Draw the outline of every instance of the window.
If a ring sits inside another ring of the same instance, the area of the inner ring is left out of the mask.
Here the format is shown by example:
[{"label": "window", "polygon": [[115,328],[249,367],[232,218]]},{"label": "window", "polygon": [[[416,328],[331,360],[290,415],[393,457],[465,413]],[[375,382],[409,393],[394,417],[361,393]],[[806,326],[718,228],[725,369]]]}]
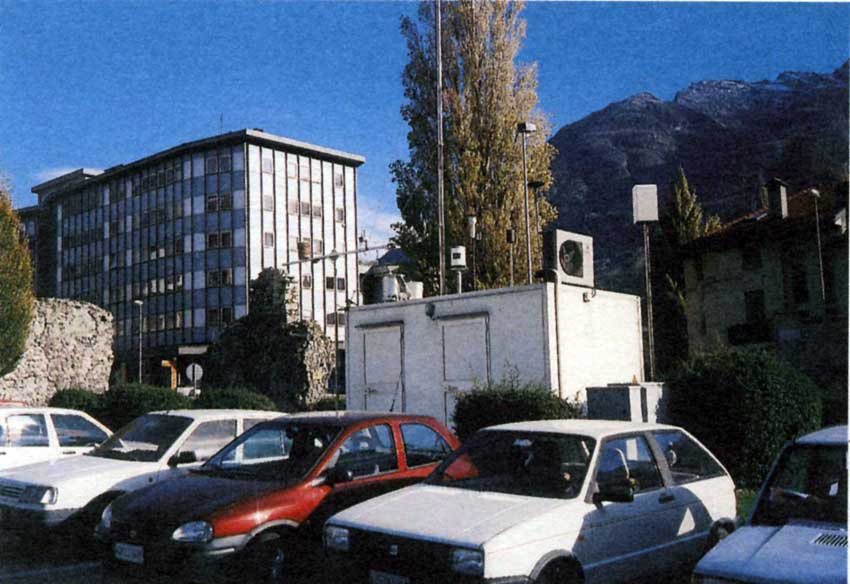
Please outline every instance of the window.
[{"label": "window", "polygon": [[741,249],[742,267],[743,271],[753,271],[761,268],[762,266],[761,250],[755,242],[745,244]]},{"label": "window", "polygon": [[221,310],[221,321],[223,325],[227,325],[233,322],[233,311],[232,307],[222,307]]},{"label": "window", "polygon": [[331,290],[333,290],[335,286],[334,285],[334,278],[332,277],[326,277],[326,289]]},{"label": "window", "polygon": [[396,449],[391,430],[388,425],[377,425],[362,429],[354,433],[340,446],[337,461],[332,465],[351,472],[354,478],[370,476],[398,469]]},{"label": "window", "polygon": [[429,427],[421,424],[401,424],[401,431],[405,455],[408,467],[431,464],[443,460],[452,450],[446,441],[435,431]]},{"label": "window", "polygon": [[174,314],[174,327],[177,329],[182,329],[183,327],[183,313],[179,311]]},{"label": "window", "polygon": [[40,414],[20,414],[18,415],[11,415],[6,418],[6,428],[5,445],[12,447],[49,447],[49,441],[46,422],[44,416]]},{"label": "window", "polygon": [[262,162],[262,173],[273,173],[273,161],[271,157],[263,157]]},{"label": "window", "polygon": [[229,172],[232,166],[231,163],[231,159],[228,154],[224,154],[219,157],[219,172]]},{"label": "window", "polygon": [[292,215],[298,215],[299,205],[298,201],[296,200],[291,200],[288,202],[287,209],[289,214]]},{"label": "window", "polygon": [[722,467],[699,445],[683,433],[679,431],[661,431],[653,433],[655,438],[661,448],[671,472],[674,483],[678,485],[698,480],[724,475]]},{"label": "window", "polygon": [[337,278],[337,290],[344,291],[346,287],[345,284],[345,279],[344,277],[341,277]]},{"label": "window", "polygon": [[313,212],[313,216],[316,218],[321,218],[322,216],[322,209],[321,205],[313,205],[312,208]]},{"label": "window", "polygon": [[273,248],[275,241],[274,232],[263,232],[263,246],[266,248]]},{"label": "window", "polygon": [[339,207],[335,209],[335,218],[336,222],[343,223],[345,222],[345,212],[344,208],[339,208]]},{"label": "window", "polygon": [[311,289],[312,287],[312,276],[310,275],[303,275],[301,281],[301,285],[303,289]]},{"label": "window", "polygon": [[746,323],[757,323],[765,321],[766,317],[764,290],[753,290],[744,293],[745,301],[745,307]]},{"label": "window", "polygon": [[236,437],[236,420],[216,420],[201,423],[189,436],[180,448],[180,452],[194,452],[198,461],[205,461]]},{"label": "window", "polygon": [[298,166],[297,162],[293,156],[289,156],[287,162],[287,176],[290,178],[297,178],[298,174]]},{"label": "window", "polygon": [[218,309],[207,309],[206,322],[208,327],[216,327],[220,326],[221,322],[221,311]]},{"label": "window", "polygon": [[301,214],[305,216],[309,216],[312,208],[310,203],[303,200],[300,204]]},{"label": "window", "polygon": [[343,172],[341,168],[335,168],[334,170],[333,183],[335,188],[341,189],[344,185],[344,181]]},{"label": "window", "polygon": [[599,485],[610,485],[619,486],[624,479],[630,482],[635,494],[662,487],[663,483],[659,470],[645,438],[641,436],[631,436],[607,441],[602,452],[596,480]]},{"label": "window", "polygon": [[218,248],[220,243],[219,234],[214,232],[207,234],[207,249],[213,249]]},{"label": "window", "polygon": [[219,209],[223,211],[232,209],[232,193],[228,192],[219,194]]},{"label": "window", "polygon": [[232,271],[228,268],[223,270],[216,270],[210,271],[207,275],[207,280],[206,287],[213,287],[232,286]]},{"label": "window", "polygon": [[216,194],[208,194],[206,197],[206,212],[213,212],[219,210],[219,196]]},{"label": "window", "polygon": [[232,247],[232,235],[230,231],[224,231],[220,233],[220,247],[224,248],[228,248]]},{"label": "window", "polygon": [[212,174],[218,172],[218,159],[214,155],[206,158],[206,171],[205,169],[206,174]]},{"label": "window", "polygon": [[796,306],[809,302],[809,291],[808,287],[806,266],[802,257],[803,254],[801,248],[793,248],[789,247],[785,251],[783,259],[783,273],[785,301],[788,306]]},{"label": "window", "polygon": [[319,239],[314,239],[311,243],[312,254],[315,256],[319,256],[323,255],[324,251],[323,240]]},{"label": "window", "polygon": [[274,211],[274,198],[272,195],[264,194],[262,197],[262,207],[264,211]]}]

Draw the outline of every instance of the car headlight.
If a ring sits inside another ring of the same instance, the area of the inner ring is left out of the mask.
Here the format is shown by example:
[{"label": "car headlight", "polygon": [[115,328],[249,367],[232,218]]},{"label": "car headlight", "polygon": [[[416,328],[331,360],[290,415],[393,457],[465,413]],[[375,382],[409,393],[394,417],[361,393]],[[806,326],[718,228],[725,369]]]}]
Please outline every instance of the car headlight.
[{"label": "car headlight", "polygon": [[58,497],[58,489],[54,487],[36,486],[27,486],[19,497],[19,501],[22,503],[31,504],[43,504],[41,505],[56,504]]},{"label": "car headlight", "polygon": [[213,537],[213,529],[211,525],[204,521],[194,521],[182,525],[175,530],[172,535],[172,540],[183,542],[209,542]]},{"label": "car headlight", "polygon": [[466,575],[481,576],[484,572],[484,555],[482,551],[462,548],[454,548],[451,553],[451,566],[454,571]]},{"label": "car headlight", "polygon": [[346,528],[330,525],[326,525],[324,533],[324,542],[326,549],[338,551],[348,551],[350,546],[349,530]]},{"label": "car headlight", "polygon": [[112,502],[106,506],[101,515],[100,524],[101,529],[108,532],[111,528],[112,514]]}]

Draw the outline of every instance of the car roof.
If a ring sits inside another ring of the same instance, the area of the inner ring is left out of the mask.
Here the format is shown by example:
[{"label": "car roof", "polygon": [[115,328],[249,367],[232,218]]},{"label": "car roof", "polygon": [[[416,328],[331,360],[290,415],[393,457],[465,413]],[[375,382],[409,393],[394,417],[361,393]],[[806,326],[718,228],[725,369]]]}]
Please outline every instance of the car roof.
[{"label": "car roof", "polygon": [[336,422],[345,425],[350,425],[366,421],[390,419],[407,420],[425,420],[434,421],[432,417],[423,415],[391,412],[344,410],[336,411],[327,411],[307,412],[294,414],[287,416],[287,420],[292,420],[302,422],[312,422],[319,423]]},{"label": "car roof", "polygon": [[92,415],[80,410],[65,408],[43,406],[7,405],[0,405],[0,414],[19,413],[58,413],[81,414]]},{"label": "car roof", "polygon": [[667,425],[651,423],[605,420],[567,419],[555,420],[527,421],[490,426],[485,430],[513,431],[540,432],[572,434],[582,435],[598,439],[617,434],[651,430],[678,430],[679,428]]},{"label": "car roof", "polygon": [[191,418],[194,420],[206,420],[227,419],[235,417],[259,417],[271,419],[287,415],[283,412],[256,410],[222,409],[176,409],[172,410],[150,412],[150,414],[171,415]]},{"label": "car roof", "polygon": [[842,445],[846,446],[848,442],[848,429],[847,425],[839,425],[821,429],[798,438],[795,443],[799,444],[820,445]]}]

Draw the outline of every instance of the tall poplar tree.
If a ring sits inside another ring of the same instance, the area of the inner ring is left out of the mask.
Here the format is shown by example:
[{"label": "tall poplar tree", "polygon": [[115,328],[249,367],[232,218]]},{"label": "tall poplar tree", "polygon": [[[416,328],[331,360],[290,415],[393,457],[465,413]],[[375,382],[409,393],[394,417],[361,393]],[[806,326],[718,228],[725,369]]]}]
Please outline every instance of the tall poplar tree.
[{"label": "tall poplar tree", "polygon": [[[465,245],[470,264],[473,245],[467,230],[467,216],[475,215],[481,239],[476,246],[477,287],[505,286],[509,280],[509,248],[505,234],[511,226],[516,230],[515,259],[516,282],[524,281],[526,273],[524,234],[522,138],[516,135],[516,123],[527,120],[537,125],[537,132],[528,136],[527,160],[529,180],[544,183],[538,192],[529,192],[533,261],[533,270],[540,267],[540,238],[537,232],[537,208],[543,227],[558,216],[543,195],[553,181],[549,166],[556,152],[547,141],[552,126],[538,108],[536,66],[516,63],[525,33],[525,21],[520,18],[521,2],[465,0],[442,3],[442,29],[446,246]],[[409,160],[392,162],[390,169],[397,188],[397,200],[403,222],[395,225],[397,243],[407,252],[431,294],[437,289],[438,267],[436,77],[435,2],[421,3],[417,22],[405,17],[400,28],[407,44],[409,60],[402,77],[407,101],[400,112],[410,128],[408,135]]]},{"label": "tall poplar tree", "polygon": [[19,220],[13,209],[5,181],[0,176],[0,376],[12,370],[22,352],[27,339],[34,306],[33,275],[30,254]]}]

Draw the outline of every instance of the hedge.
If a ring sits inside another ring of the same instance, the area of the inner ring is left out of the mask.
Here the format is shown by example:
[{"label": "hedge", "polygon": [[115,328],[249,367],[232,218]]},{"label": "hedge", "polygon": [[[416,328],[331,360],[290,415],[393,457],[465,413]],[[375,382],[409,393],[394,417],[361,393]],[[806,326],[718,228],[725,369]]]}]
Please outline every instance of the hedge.
[{"label": "hedge", "polygon": [[725,350],[695,355],[672,372],[668,380],[669,392],[668,412],[672,423],[683,427],[692,433],[714,453],[728,469],[739,486],[754,488],[760,485],[782,445],[791,438],[821,427],[822,391],[807,377],[764,350]]},{"label": "hedge", "polygon": [[20,222],[12,207],[11,200],[4,184],[0,178],[0,376],[13,370],[24,349],[29,333],[35,303],[33,291],[33,271],[27,242],[21,234]]},{"label": "hedge", "polygon": [[517,374],[512,374],[503,382],[487,386],[478,386],[469,392],[458,395],[453,418],[456,433],[462,441],[481,428],[499,424],[522,421],[577,418],[581,412],[581,406],[577,402],[561,399],[541,384],[519,382]]},{"label": "hedge", "polygon": [[194,408],[215,409],[240,409],[274,411],[278,409],[274,402],[268,397],[253,391],[244,388],[230,387],[232,388],[211,389],[203,390],[200,395],[194,403]]}]

